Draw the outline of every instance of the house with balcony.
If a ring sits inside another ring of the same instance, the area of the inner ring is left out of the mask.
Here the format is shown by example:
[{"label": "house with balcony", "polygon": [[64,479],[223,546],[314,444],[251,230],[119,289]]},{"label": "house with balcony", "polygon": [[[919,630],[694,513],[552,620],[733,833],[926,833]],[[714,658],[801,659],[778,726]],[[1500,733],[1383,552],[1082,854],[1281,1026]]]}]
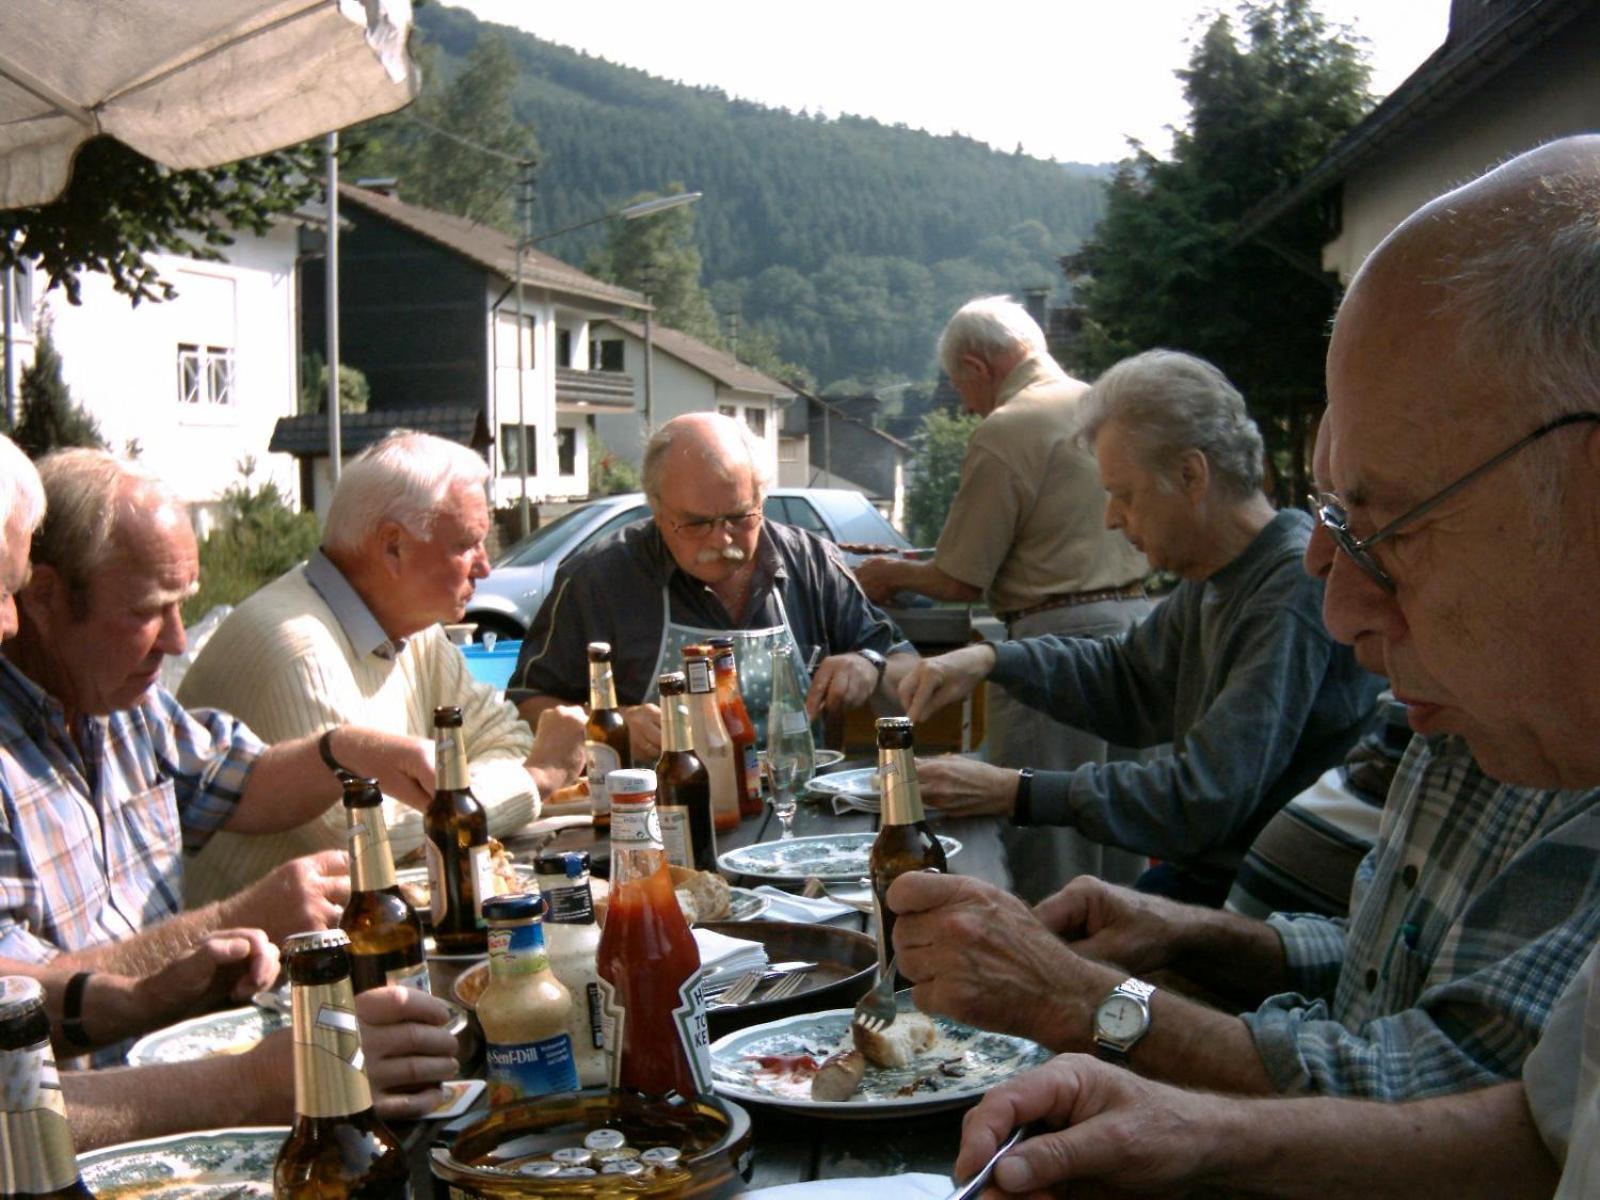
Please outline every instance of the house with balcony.
[{"label": "house with balcony", "polygon": [[[588,440],[598,418],[634,411],[635,384],[623,370],[606,370],[589,356],[595,322],[631,318],[649,308],[645,296],[600,280],[531,247],[524,250],[519,271],[515,239],[494,228],[403,201],[390,191],[340,185],[340,341],[342,362],[363,371],[372,390],[368,414],[341,418],[341,454],[352,455],[396,426],[428,429],[482,449],[492,460],[494,506],[516,505],[525,490],[532,503],[579,498],[588,494]],[[277,423],[272,445],[299,458],[302,501],[307,507],[324,512],[328,494],[326,414],[291,416]],[[325,350],[324,262],[312,257],[302,267],[301,337],[305,351]]]},{"label": "house with balcony", "polygon": [[[783,407],[793,401],[795,390],[738,360],[735,356],[683,332],[656,325],[647,332],[642,322],[615,319],[597,323],[592,329],[591,361],[632,379],[631,409],[596,415],[595,427],[610,452],[639,469],[649,432],[677,416],[696,411],[715,411],[744,422],[766,449],[769,475],[778,477],[779,427]],[[645,371],[646,351],[651,352],[652,371]]]}]

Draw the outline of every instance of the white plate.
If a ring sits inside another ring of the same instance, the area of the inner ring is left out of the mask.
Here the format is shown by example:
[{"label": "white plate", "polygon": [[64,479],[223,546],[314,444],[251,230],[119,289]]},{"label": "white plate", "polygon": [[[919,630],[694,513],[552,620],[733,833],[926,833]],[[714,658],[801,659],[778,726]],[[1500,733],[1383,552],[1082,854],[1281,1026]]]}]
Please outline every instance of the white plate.
[{"label": "white plate", "polygon": [[[270,1033],[289,1025],[290,1016],[277,1010],[251,1005],[222,1011],[184,1021],[151,1033],[137,1040],[128,1051],[127,1060],[130,1065],[178,1062],[213,1056],[239,1054],[250,1049]],[[452,1013],[445,1027],[453,1035],[465,1029],[466,1013],[451,1001],[445,1000]]]},{"label": "white plate", "polygon": [[[764,1072],[751,1056],[809,1054],[819,1062],[848,1042],[853,1009],[840,1009],[797,1016],[742,1029],[720,1039],[711,1046],[714,1091],[739,1101],[765,1104],[807,1115],[867,1119],[919,1114],[972,1103],[991,1087],[1017,1073],[1048,1061],[1052,1052],[1027,1039],[982,1031],[943,1017],[932,1018],[940,1036],[933,1047],[909,1067],[892,1069],[868,1067],[857,1095],[847,1102],[812,1101],[809,1080],[798,1082]],[[930,1082],[935,1090],[919,1090],[903,1096],[901,1091],[921,1078]],[[913,1011],[909,991],[896,996],[901,1011]]]},{"label": "white plate", "polygon": [[234,1198],[271,1198],[273,1170],[277,1155],[290,1130],[286,1127],[257,1127],[206,1131],[113,1146],[81,1154],[78,1161],[85,1184],[99,1197],[123,1195],[159,1196],[166,1200],[230,1200]]},{"label": "white plate", "polygon": [[[832,749],[816,749],[813,753],[813,769],[819,770],[836,765],[844,760],[846,756],[843,751]],[[761,763],[765,763],[768,753],[764,750],[758,750],[758,759]]]},{"label": "white plate", "polygon": [[[802,881],[813,876],[825,881],[855,882],[869,873],[868,857],[876,834],[865,832],[827,835],[764,842],[728,851],[719,856],[718,864],[725,873],[775,881]],[[939,834],[947,859],[953,858],[962,850],[962,844],[953,838]]]}]

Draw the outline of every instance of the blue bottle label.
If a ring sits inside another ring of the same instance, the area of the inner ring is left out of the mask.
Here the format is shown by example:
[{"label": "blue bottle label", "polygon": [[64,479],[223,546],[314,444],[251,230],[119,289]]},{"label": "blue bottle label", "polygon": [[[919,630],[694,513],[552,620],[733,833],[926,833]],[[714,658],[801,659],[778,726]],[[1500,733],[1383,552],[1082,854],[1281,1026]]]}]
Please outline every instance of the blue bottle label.
[{"label": "blue bottle label", "polygon": [[487,1071],[490,1101],[495,1105],[548,1094],[575,1091],[579,1088],[570,1035],[562,1033],[540,1041],[502,1045],[490,1044],[487,1049]]}]

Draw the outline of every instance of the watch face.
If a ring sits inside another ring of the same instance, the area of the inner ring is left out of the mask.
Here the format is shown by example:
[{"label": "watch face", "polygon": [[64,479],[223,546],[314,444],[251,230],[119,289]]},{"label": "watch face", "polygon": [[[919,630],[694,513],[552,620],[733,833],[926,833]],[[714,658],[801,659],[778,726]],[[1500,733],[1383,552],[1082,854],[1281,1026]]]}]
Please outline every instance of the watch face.
[{"label": "watch face", "polygon": [[1121,995],[1112,995],[1097,1010],[1096,1029],[1099,1035],[1113,1041],[1122,1042],[1136,1037],[1145,1029],[1147,1018],[1145,1008],[1133,998]]}]

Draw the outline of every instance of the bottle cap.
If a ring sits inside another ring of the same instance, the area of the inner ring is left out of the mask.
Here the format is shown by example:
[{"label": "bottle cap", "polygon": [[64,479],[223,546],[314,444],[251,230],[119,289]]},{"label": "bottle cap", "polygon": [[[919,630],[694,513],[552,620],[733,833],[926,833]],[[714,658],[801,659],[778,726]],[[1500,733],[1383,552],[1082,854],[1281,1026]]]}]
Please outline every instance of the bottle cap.
[{"label": "bottle cap", "polygon": [[307,931],[288,936],[283,942],[282,950],[285,957],[304,952],[350,946],[350,938],[344,930],[337,928],[323,930]]},{"label": "bottle cap", "polygon": [[543,896],[536,892],[521,892],[499,895],[485,899],[482,906],[483,918],[490,922],[514,922],[542,916],[545,908]]},{"label": "bottle cap", "polygon": [[369,807],[380,805],[382,801],[382,795],[377,780],[351,776],[343,780],[343,802],[346,808]]},{"label": "bottle cap", "polygon": [[9,1022],[28,1015],[36,1009],[42,1009],[44,1005],[44,990],[38,980],[30,977],[13,975],[0,978],[0,1022]]},{"label": "bottle cap", "polygon": [[434,709],[434,727],[460,727],[462,723],[462,709],[458,706],[439,706]]},{"label": "bottle cap", "polygon": [[661,674],[657,681],[658,690],[662,695],[679,694],[687,690],[688,683],[686,674],[680,670]]},{"label": "bottle cap", "polygon": [[609,659],[613,648],[610,643],[602,641],[588,642],[587,651],[590,658],[602,660]]},{"label": "bottle cap", "polygon": [[570,880],[575,880],[591,870],[591,861],[589,853],[584,851],[547,851],[535,856],[535,872],[539,875],[554,875],[563,876]]},{"label": "bottle cap", "polygon": [[708,644],[716,650],[730,650],[735,646],[734,638],[719,636],[708,639]]},{"label": "bottle cap", "polygon": [[625,768],[610,772],[607,777],[607,787],[614,802],[622,795],[634,795],[647,794],[653,797],[657,788],[657,779],[654,770],[647,768]]},{"label": "bottle cap", "polygon": [[877,718],[876,723],[876,729],[880,731],[887,730],[909,730],[914,728],[914,724],[909,717],[899,716]]}]

